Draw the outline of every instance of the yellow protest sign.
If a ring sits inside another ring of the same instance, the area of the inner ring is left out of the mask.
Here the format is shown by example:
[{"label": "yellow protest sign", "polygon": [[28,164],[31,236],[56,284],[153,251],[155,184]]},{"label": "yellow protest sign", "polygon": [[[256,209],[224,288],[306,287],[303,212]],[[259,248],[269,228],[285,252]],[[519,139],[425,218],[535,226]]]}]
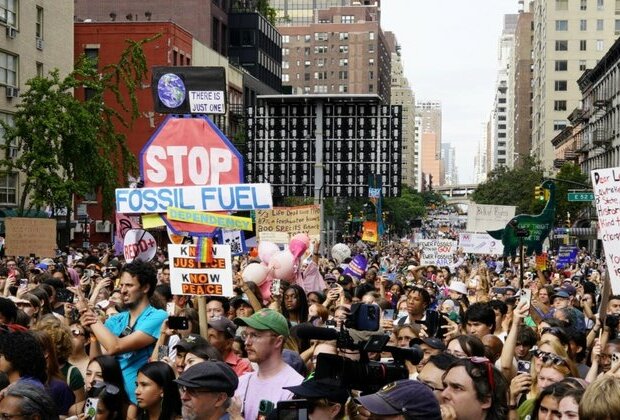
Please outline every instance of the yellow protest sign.
[{"label": "yellow protest sign", "polygon": [[144,229],[148,229],[160,227],[165,226],[165,223],[159,214],[145,214],[141,216],[142,220],[142,228]]},{"label": "yellow protest sign", "polygon": [[252,222],[251,218],[232,216],[222,214],[205,212],[172,207],[167,207],[167,217],[169,220],[206,225],[218,227],[230,230],[252,230]]},{"label": "yellow protest sign", "polygon": [[256,210],[256,223],[257,233],[266,232],[285,232],[292,236],[299,233],[306,233],[311,237],[320,235],[320,206],[309,205],[308,206],[286,207],[275,207],[271,210]]}]

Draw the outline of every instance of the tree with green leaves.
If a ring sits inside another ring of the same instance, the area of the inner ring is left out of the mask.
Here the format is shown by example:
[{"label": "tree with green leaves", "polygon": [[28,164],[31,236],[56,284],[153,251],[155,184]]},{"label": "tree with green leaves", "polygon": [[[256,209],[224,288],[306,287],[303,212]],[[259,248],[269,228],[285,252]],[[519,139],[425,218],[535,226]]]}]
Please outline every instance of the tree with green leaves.
[{"label": "tree with green leaves", "polygon": [[588,176],[582,172],[580,166],[566,162],[560,169],[556,177],[556,195],[558,198],[556,212],[556,226],[563,226],[567,224],[572,225],[582,214],[582,212],[592,203],[584,202],[569,202],[567,198],[569,190],[583,190],[581,189],[592,190],[586,186],[590,185],[590,180]]},{"label": "tree with green leaves", "polygon": [[[127,41],[127,47],[121,54],[118,62],[99,69],[96,62],[84,56],[80,57],[72,72],[63,78],[57,69],[42,77],[36,77],[26,82],[27,89],[23,93],[11,124],[2,123],[5,155],[0,162],[6,173],[20,172],[26,178],[20,189],[18,214],[24,214],[32,209],[51,208],[54,215],[61,209],[67,209],[67,221],[69,220],[74,196],[82,196],[95,192],[102,192],[104,213],[108,214],[113,208],[115,189],[125,183],[127,175],[137,173],[136,159],[127,147],[125,135],[117,131],[116,123],[129,128],[139,115],[136,93],[146,76],[148,69],[142,46],[160,35],[139,41]],[[110,92],[123,111],[119,112],[104,101],[104,95]],[[89,92],[82,101],[75,96],[75,90],[83,87]],[[9,148],[17,148],[17,157],[11,158]]]}]

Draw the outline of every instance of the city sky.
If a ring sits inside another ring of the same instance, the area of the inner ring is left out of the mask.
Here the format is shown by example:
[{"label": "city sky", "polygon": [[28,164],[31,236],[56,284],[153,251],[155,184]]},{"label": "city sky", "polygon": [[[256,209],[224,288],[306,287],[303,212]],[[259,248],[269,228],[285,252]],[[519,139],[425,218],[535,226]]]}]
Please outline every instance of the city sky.
[{"label": "city sky", "polygon": [[382,30],[394,32],[400,44],[405,73],[418,100],[438,99],[443,103],[442,143],[452,143],[456,149],[459,183],[473,183],[474,158],[493,104],[497,67],[498,43],[503,24],[503,15],[518,12],[518,0],[478,0],[474,1],[448,0],[382,0]]}]

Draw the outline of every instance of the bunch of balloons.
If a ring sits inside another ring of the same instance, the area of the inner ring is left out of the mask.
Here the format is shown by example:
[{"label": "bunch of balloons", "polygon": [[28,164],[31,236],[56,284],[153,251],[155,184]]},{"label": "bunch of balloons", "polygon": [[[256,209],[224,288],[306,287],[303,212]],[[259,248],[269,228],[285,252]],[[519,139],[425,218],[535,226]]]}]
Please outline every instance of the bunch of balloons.
[{"label": "bunch of balloons", "polygon": [[301,258],[310,246],[310,239],[307,234],[297,234],[290,239],[287,249],[280,250],[279,246],[274,243],[266,241],[261,241],[258,246],[258,256],[262,262],[248,264],[241,274],[244,281],[251,281],[258,285],[264,300],[268,300],[271,295],[271,286],[273,279],[279,279],[291,282],[295,280],[297,270]]}]

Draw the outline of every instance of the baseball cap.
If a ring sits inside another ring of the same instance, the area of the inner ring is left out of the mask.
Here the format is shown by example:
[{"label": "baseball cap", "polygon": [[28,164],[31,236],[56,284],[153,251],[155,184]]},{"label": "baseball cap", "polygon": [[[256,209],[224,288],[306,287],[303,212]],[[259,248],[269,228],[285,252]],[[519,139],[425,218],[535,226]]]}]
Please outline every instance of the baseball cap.
[{"label": "baseball cap", "polygon": [[226,333],[230,338],[234,338],[236,331],[237,327],[232,321],[225,317],[217,316],[219,317],[214,317],[207,321],[208,326],[213,328],[218,331]]},{"label": "baseball cap", "polygon": [[552,303],[553,301],[556,297],[564,298],[565,299],[569,299],[570,295],[565,291],[563,290],[561,290],[552,295],[551,299]]},{"label": "baseball cap", "polygon": [[238,297],[231,300],[231,305],[234,309],[238,309],[241,305],[246,305],[251,307],[251,305],[248,298],[243,297]]},{"label": "baseball cap", "polygon": [[289,336],[289,330],[286,318],[278,312],[271,309],[263,309],[248,317],[244,317],[236,318],[234,321],[236,325],[247,326],[259,330],[271,330],[286,337]]},{"label": "baseball cap", "polygon": [[207,340],[201,336],[197,334],[192,333],[187,336],[179,341],[174,347],[174,349],[180,349],[186,352],[191,352],[196,348],[206,346],[210,346]]},{"label": "baseball cap", "polygon": [[442,340],[438,338],[432,337],[425,337],[423,338],[415,338],[410,341],[410,345],[415,345],[426,344],[432,348],[435,349],[442,350],[442,351],[446,349],[446,347]]},{"label": "baseball cap", "polygon": [[564,284],[560,289],[560,291],[563,291],[570,295],[574,296],[575,295],[577,290],[576,289],[572,284]]},{"label": "baseball cap", "polygon": [[48,269],[48,265],[44,263],[40,263],[35,266],[35,269],[38,269],[42,271],[47,271]]},{"label": "baseball cap", "polygon": [[234,371],[225,362],[219,361],[215,361],[209,360],[192,366],[183,372],[175,382],[179,385],[189,388],[205,388],[210,391],[219,392],[226,392],[228,396],[233,396],[238,384],[238,378]]},{"label": "baseball cap", "polygon": [[337,386],[314,378],[310,378],[299,385],[286,387],[282,389],[287,389],[297,396],[306,399],[306,398],[315,399],[327,399],[330,401],[337,402],[343,404],[348,400],[349,394],[343,387]]},{"label": "baseball cap", "polygon": [[458,281],[451,281],[449,287],[448,285],[448,289],[462,294],[467,294],[467,289],[465,283]]},{"label": "baseball cap", "polygon": [[341,274],[337,280],[337,283],[343,286],[347,285],[353,282],[351,276],[343,274],[342,276]]},{"label": "baseball cap", "polygon": [[427,420],[441,420],[441,415],[439,403],[431,390],[427,385],[415,380],[404,379],[388,384],[376,393],[356,398],[356,402],[375,415],[387,416],[407,413],[418,418],[424,418]]}]

